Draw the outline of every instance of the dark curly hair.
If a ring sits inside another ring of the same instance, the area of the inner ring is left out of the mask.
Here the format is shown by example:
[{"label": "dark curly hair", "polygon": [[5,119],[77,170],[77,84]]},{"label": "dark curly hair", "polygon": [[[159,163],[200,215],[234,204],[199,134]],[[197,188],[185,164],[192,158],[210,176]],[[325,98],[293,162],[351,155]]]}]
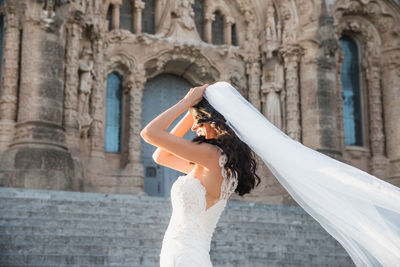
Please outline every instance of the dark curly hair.
[{"label": "dark curly hair", "polygon": [[213,108],[204,97],[200,102],[192,107],[196,115],[195,115],[199,125],[206,123],[209,123],[212,128],[220,135],[217,139],[206,139],[205,136],[200,136],[196,137],[191,141],[198,143],[208,143],[220,147],[225,155],[227,156],[227,162],[224,167],[228,173],[236,173],[238,178],[238,185],[235,191],[237,193],[241,196],[248,193],[257,186],[260,184],[260,178],[256,173],[257,163],[254,157],[254,154],[247,144],[241,141],[230,127],[226,123],[226,119],[217,111]]}]

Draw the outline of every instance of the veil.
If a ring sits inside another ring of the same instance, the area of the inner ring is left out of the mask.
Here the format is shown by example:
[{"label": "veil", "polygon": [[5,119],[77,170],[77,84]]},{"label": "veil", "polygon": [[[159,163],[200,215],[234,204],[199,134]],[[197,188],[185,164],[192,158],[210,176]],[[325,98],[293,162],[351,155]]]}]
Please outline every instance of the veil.
[{"label": "veil", "polygon": [[330,234],[343,246],[357,266],[400,266],[400,189],[363,171],[322,154],[305,146],[289,137],[268,121],[263,115],[241,96],[239,92],[227,82],[217,82],[206,89],[204,96],[213,107],[224,116],[228,124],[242,141],[246,143],[256,154],[261,157],[269,169],[302,208],[312,216]]}]

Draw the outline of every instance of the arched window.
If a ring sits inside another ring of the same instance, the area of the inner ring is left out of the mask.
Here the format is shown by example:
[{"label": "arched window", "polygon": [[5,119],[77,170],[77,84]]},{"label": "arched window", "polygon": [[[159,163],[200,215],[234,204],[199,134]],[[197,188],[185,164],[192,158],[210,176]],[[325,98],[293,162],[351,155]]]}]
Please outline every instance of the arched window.
[{"label": "arched window", "polygon": [[215,19],[212,24],[212,43],[216,45],[219,45],[224,44],[224,18],[220,11],[217,11],[213,14],[215,15]]},{"label": "arched window", "polygon": [[194,18],[195,22],[196,28],[202,40],[204,40],[204,0],[195,0],[194,3],[193,8],[195,16]]},{"label": "arched window", "polygon": [[232,24],[231,29],[231,43],[233,46],[237,46],[238,45],[237,40],[236,24]]},{"label": "arched window", "polygon": [[155,1],[157,0],[143,0],[143,1],[145,4],[142,15],[142,32],[145,33],[154,34],[155,32],[155,18],[156,20],[155,13]]},{"label": "arched window", "polygon": [[118,73],[114,72],[109,74],[107,78],[106,108],[105,139],[105,151],[108,152],[118,153],[121,152],[121,134],[122,126],[121,128],[122,120],[122,77]]},{"label": "arched window", "polygon": [[362,117],[361,97],[360,86],[360,68],[358,47],[355,41],[348,37],[342,37],[340,41],[344,55],[344,60],[342,64],[341,76],[342,86],[343,108],[345,138],[345,144],[348,145],[363,146]]},{"label": "arched window", "polygon": [[134,32],[134,8],[132,2],[132,0],[123,0],[122,5],[120,9],[120,28],[123,29],[130,31],[130,32]]},{"label": "arched window", "polygon": [[110,4],[108,9],[106,18],[108,23],[108,30],[111,31],[112,29],[112,10],[113,6],[111,5]]}]

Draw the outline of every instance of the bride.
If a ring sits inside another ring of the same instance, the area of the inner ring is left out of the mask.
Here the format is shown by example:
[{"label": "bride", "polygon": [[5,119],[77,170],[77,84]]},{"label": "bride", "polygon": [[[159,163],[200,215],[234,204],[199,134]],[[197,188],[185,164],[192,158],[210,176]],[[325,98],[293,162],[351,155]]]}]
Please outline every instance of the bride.
[{"label": "bride", "polygon": [[[158,163],[178,170],[188,174],[179,178],[172,186],[171,195],[173,210],[170,222],[164,237],[160,260],[161,266],[212,266],[209,255],[211,237],[219,217],[232,193],[236,192],[242,195],[249,192],[259,183],[260,179],[255,173],[256,166],[251,150],[259,156],[278,180],[302,208],[310,214],[330,234],[342,245],[357,266],[400,266],[400,189],[386,182],[356,168],[338,161],[305,146],[289,137],[273,125],[249,103],[228,82],[218,82],[212,85],[192,88],[185,98],[152,121],[141,131],[141,136],[148,142],[158,147],[153,156]],[[165,132],[167,128],[176,117],[187,109],[191,110],[170,133]],[[192,142],[180,138],[192,126],[199,136]]]},{"label": "bride", "polygon": [[[154,162],[188,174],[178,178],[171,188],[171,200],[173,208],[172,216],[163,240],[163,244],[160,256],[160,266],[166,266],[212,266],[209,255],[211,238],[219,218],[230,196],[235,192],[242,196],[250,191],[261,182],[256,173],[256,162],[250,148],[237,137],[231,128],[226,125],[224,117],[220,114],[203,98],[203,94],[208,84],[198,87],[192,88],[183,99],[150,122],[141,132],[142,139],[158,148],[153,155]],[[169,134],[166,130],[173,120],[188,109],[185,116]],[[190,128],[199,136],[191,141],[182,138]]]}]

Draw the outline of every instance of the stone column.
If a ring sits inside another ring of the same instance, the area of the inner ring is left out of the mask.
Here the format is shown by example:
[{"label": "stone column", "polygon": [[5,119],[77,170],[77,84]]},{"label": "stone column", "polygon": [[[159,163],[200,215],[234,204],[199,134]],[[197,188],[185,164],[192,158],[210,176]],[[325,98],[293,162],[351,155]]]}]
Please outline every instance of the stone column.
[{"label": "stone column", "polygon": [[135,23],[134,21],[135,33],[137,34],[141,34],[142,32],[142,10],[144,9],[145,5],[145,3],[140,0],[136,0],[135,3],[135,17],[134,15]]},{"label": "stone column", "polygon": [[248,95],[248,99],[251,104],[258,110],[260,110],[261,106],[260,89],[261,85],[260,84],[260,78],[261,72],[260,65],[258,61],[258,58],[253,58],[253,59],[249,61],[246,65],[246,73],[248,76],[248,89],[249,87]]},{"label": "stone column", "polygon": [[285,69],[286,91],[286,112],[287,120],[286,124],[287,134],[294,139],[301,142],[300,108],[299,83],[299,75],[298,77],[299,65],[300,59],[302,55],[302,50],[300,46],[296,45],[287,45],[283,50],[284,65]]},{"label": "stone column", "polygon": [[400,125],[399,121],[400,115],[400,93],[399,95],[400,87],[400,52],[388,51],[382,55],[381,59],[382,73],[383,100],[386,142],[387,155],[389,159],[389,173],[388,181],[399,187],[400,185],[400,147],[399,143],[400,131]]},{"label": "stone column", "polygon": [[337,126],[339,139],[339,143],[338,147],[340,152],[341,152],[342,156],[345,148],[345,141],[344,124],[343,107],[342,86],[341,77],[342,71],[341,71],[344,58],[344,54],[342,50],[338,49],[335,56],[336,60],[336,89],[337,87],[336,95],[336,99],[337,107],[336,105]]},{"label": "stone column", "polygon": [[382,178],[386,178],[387,160],[385,156],[384,147],[383,118],[382,110],[380,78],[380,71],[381,69],[378,58],[372,58],[368,60],[368,66],[366,74],[367,78],[368,87],[369,129],[369,135],[372,158],[371,161],[371,166],[372,174],[378,177]]},{"label": "stone column", "polygon": [[104,159],[104,122],[103,124],[104,116],[104,101],[103,96],[106,89],[106,76],[104,62],[103,40],[100,38],[94,42],[94,66],[96,66],[96,78],[94,82],[91,96],[90,109],[91,116],[93,120],[91,125],[89,134],[90,138],[90,143],[91,147],[90,156],[92,158],[99,158]]},{"label": "stone column", "polygon": [[[63,117],[63,110],[65,62],[65,36],[60,28],[63,22],[60,18],[55,17],[50,18],[44,15],[51,13],[53,7],[49,5],[47,10],[43,10],[39,13],[41,4],[37,2],[27,2],[24,18],[21,53],[21,62],[20,83],[18,105],[18,119],[16,127],[16,134],[13,142],[3,155],[0,168],[0,174],[8,186],[40,189],[71,190],[74,170],[72,158],[65,145],[65,133],[62,125]],[[56,18],[59,23],[54,23]]]},{"label": "stone column", "polygon": [[77,22],[72,22],[67,27],[66,74],[66,78],[65,83],[66,83],[64,95],[64,125],[66,133],[66,143],[69,149],[75,154],[77,154],[79,150],[79,143],[78,114],[77,112],[78,108],[78,97],[77,95],[79,83],[79,61],[80,41],[82,33],[82,25]]},{"label": "stone column", "polygon": [[143,70],[131,74],[133,82],[128,85],[129,93],[129,126],[128,159],[128,163],[124,171],[132,177],[134,181],[133,185],[137,194],[144,194],[144,172],[143,165],[141,161],[141,143],[140,132],[142,127],[141,123],[142,107],[142,98],[144,87],[146,82],[145,71]]},{"label": "stone column", "polygon": [[0,97],[0,154],[6,150],[11,143],[14,136],[14,130],[17,111],[17,94],[19,65],[18,63],[19,59],[20,33],[18,27],[18,18],[14,6],[10,6],[5,10],[4,25],[3,56],[2,75]]},{"label": "stone column", "polygon": [[120,7],[121,5],[117,3],[114,3],[112,7],[112,29],[119,29],[120,25]]},{"label": "stone column", "polygon": [[318,18],[314,33],[318,44],[312,39],[301,42],[304,49],[304,54],[302,57],[300,71],[301,96],[302,142],[306,145],[321,152],[337,159],[342,159],[341,139],[338,127],[338,104],[337,99],[338,95],[336,60],[336,52],[338,47],[338,43],[334,36],[333,18],[322,8]]},{"label": "stone column", "polygon": [[163,23],[162,18],[162,12],[163,8],[161,0],[156,0],[155,7],[155,12],[156,28],[156,32],[158,32],[162,23]]},{"label": "stone column", "polygon": [[215,15],[211,13],[206,13],[205,16],[204,34],[204,36],[205,42],[210,43],[212,43],[212,23],[215,19]]},{"label": "stone column", "polygon": [[231,45],[232,37],[232,25],[234,21],[233,18],[229,17],[230,16],[225,16],[225,21],[224,40],[225,38],[224,43],[228,45]]},{"label": "stone column", "polygon": [[85,177],[83,183],[84,191],[94,192],[98,192],[99,188],[98,181],[100,180],[108,174],[107,165],[105,157],[104,144],[104,124],[105,118],[104,114],[105,110],[104,103],[104,98],[106,90],[106,83],[107,73],[105,73],[103,42],[101,35],[97,35],[97,39],[93,43],[93,58],[95,69],[95,78],[93,82],[92,92],[90,96],[90,115],[92,119],[89,130],[89,139],[90,149],[88,163],[85,169]]}]

